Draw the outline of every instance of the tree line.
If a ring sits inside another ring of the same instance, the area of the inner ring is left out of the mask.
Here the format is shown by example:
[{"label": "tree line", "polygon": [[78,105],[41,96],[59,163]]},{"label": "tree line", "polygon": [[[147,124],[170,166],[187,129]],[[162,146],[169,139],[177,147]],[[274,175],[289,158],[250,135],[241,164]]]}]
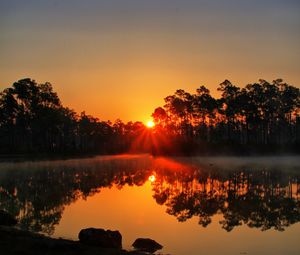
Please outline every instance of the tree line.
[{"label": "tree line", "polygon": [[74,110],[63,106],[57,94],[49,82],[39,84],[34,80],[27,78],[13,83],[12,87],[4,89],[0,94],[0,153],[29,153],[36,152],[77,153],[88,152],[107,154],[119,153],[131,151],[140,152],[151,152],[155,154],[182,153],[186,154],[219,152],[223,150],[227,151],[249,152],[249,148],[260,149],[288,148],[290,150],[299,152],[300,144],[300,90],[278,79],[271,82],[260,80],[243,88],[233,85],[230,81],[226,80],[220,84],[218,89],[221,93],[221,97],[216,99],[205,86],[200,86],[193,95],[183,90],[178,90],[172,95],[165,97],[165,106],[156,108],[152,115],[156,127],[151,130],[147,129],[143,123],[138,121],[125,123],[120,120],[113,122],[100,120],[83,112],[77,114]]},{"label": "tree line", "polygon": [[172,95],[165,97],[165,106],[156,108],[152,116],[158,129],[163,132],[168,136],[178,140],[180,147],[188,151],[194,148],[198,150],[202,148],[207,149],[212,145],[225,145],[229,145],[233,148],[240,149],[247,148],[268,148],[279,146],[295,149],[300,146],[300,89],[285,83],[281,78],[270,82],[261,79],[258,83],[249,84],[243,88],[233,85],[230,81],[226,80],[219,85],[218,89],[221,93],[221,97],[217,99],[213,97],[205,86],[202,86],[197,89],[195,94],[191,94],[183,90],[178,90]]},{"label": "tree line", "polygon": [[0,152],[5,153],[56,152],[72,153],[77,152],[92,152],[105,154],[126,152],[130,150],[131,142],[138,137],[145,128],[144,124],[140,122],[131,122],[125,123],[118,119],[113,123],[109,121],[104,121],[82,112],[78,114],[72,109],[63,106],[56,92],[53,91],[52,85],[48,82],[40,84],[28,78],[14,82],[11,88],[4,89],[0,96]]}]

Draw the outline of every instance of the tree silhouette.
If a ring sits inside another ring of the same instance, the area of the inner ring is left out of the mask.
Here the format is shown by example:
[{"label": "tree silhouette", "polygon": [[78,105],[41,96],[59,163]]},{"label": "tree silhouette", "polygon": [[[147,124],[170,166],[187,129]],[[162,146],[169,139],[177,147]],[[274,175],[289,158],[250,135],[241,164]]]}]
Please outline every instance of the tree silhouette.
[{"label": "tree silhouette", "polygon": [[233,149],[239,152],[245,151],[252,152],[250,151],[276,150],[282,147],[293,150],[299,146],[300,93],[299,89],[285,83],[280,79],[275,80],[271,83],[261,79],[258,83],[249,84],[244,88],[233,85],[230,81],[226,80],[220,84],[218,89],[221,93],[221,98],[217,99],[213,98],[206,87],[202,86],[196,90],[196,94],[190,94],[182,90],[177,90],[174,95],[169,96],[165,98],[166,104],[163,108],[161,107],[157,108],[153,114],[154,120],[161,132],[172,135],[169,139],[175,141],[172,146],[182,148],[184,153],[195,152],[203,152],[202,148],[206,147],[206,152],[220,152],[219,150],[223,145],[224,150]]}]

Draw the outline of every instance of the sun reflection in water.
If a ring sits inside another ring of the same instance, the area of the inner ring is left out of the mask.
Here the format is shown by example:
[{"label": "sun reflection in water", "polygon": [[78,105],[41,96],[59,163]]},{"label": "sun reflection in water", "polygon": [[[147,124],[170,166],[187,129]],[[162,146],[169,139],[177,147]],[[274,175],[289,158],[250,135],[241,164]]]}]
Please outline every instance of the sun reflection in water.
[{"label": "sun reflection in water", "polygon": [[156,178],[155,175],[150,175],[152,176],[149,176],[148,180],[152,183],[155,182]]}]

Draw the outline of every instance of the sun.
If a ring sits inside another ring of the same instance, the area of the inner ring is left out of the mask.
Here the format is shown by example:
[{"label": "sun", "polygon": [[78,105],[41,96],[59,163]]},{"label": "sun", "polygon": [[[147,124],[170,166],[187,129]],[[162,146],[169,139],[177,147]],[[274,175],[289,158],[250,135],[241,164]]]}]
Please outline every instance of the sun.
[{"label": "sun", "polygon": [[152,128],[156,125],[155,124],[154,122],[150,120],[151,121],[148,121],[146,125],[147,125],[148,128]]}]

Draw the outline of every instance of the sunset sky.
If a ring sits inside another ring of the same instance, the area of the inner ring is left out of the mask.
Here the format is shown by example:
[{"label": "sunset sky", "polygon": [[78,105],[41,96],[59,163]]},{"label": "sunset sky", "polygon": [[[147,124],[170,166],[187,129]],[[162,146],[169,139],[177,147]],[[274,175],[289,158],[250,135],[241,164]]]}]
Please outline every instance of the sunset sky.
[{"label": "sunset sky", "polygon": [[47,81],[52,83],[64,105],[79,112],[84,111],[103,120],[120,118],[125,121],[132,120],[148,121],[155,107],[163,105],[163,98],[180,88],[193,92],[201,85],[207,86],[214,96],[218,96],[216,88],[225,78],[240,86],[256,81],[261,78],[269,80],[280,78],[295,86],[300,87],[300,0],[143,0],[0,0],[0,91],[19,79],[29,77],[40,83]]}]

